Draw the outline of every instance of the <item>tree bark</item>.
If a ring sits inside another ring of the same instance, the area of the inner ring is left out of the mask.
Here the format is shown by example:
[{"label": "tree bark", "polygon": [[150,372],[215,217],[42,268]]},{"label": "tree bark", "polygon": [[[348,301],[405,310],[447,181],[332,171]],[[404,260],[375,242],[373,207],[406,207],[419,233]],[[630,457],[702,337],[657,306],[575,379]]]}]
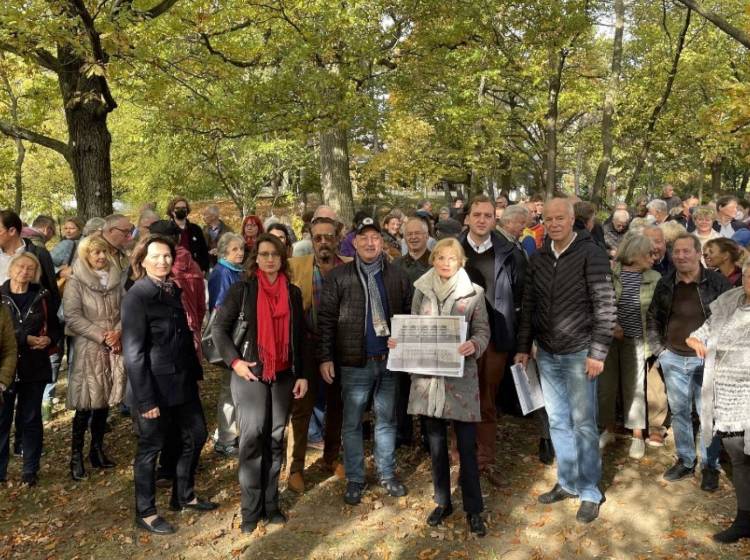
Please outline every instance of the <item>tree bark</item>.
[{"label": "tree bark", "polygon": [[342,126],[338,126],[320,132],[320,163],[321,185],[323,193],[323,202],[335,210],[341,223],[351,224],[354,213],[354,205],[350,175],[348,147],[348,130]]},{"label": "tree bark", "polygon": [[720,156],[716,156],[712,161],[710,166],[711,172],[711,186],[712,194],[715,195],[719,194],[721,191],[721,183],[723,167],[723,158]]},{"label": "tree bark", "polygon": [[108,129],[107,118],[113,107],[107,103],[102,86],[103,78],[95,76],[87,77],[84,67],[86,61],[68,47],[59,47],[58,58],[61,66],[57,76],[63,102],[68,134],[69,162],[73,174],[78,215],[85,219],[107,216],[112,212],[111,137]]},{"label": "tree bark", "polygon": [[597,209],[601,203],[601,193],[605,185],[609,168],[612,160],[613,144],[612,132],[615,103],[620,81],[625,10],[624,5],[624,0],[614,0],[615,22],[615,32],[613,42],[613,49],[611,69],[603,106],[601,131],[602,137],[602,156],[598,166],[591,193],[591,201]]},{"label": "tree bark", "polygon": [[653,134],[659,117],[662,111],[665,107],[670,96],[677,72],[687,33],[690,24],[692,10],[688,9],[686,14],[684,23],[679,35],[670,70],[668,74],[664,90],[659,101],[653,110],[649,119],[643,145],[637,157],[633,173],[630,179],[626,196],[626,202],[631,203],[642,171],[653,142]]},{"label": "tree bark", "polygon": [[546,167],[545,172],[545,188],[547,199],[555,195],[557,170],[556,164],[557,156],[557,140],[559,108],[559,99],[562,83],[562,74],[568,50],[564,49],[557,51],[550,49],[548,56],[548,68],[549,72],[548,85],[548,100],[545,118]]},{"label": "tree bark", "polygon": [[[16,148],[16,157],[14,163],[14,209],[17,214],[20,214],[23,198],[23,167],[26,150],[23,142],[21,138],[15,137],[14,140]],[[3,71],[0,75],[5,90],[8,96],[10,103],[9,108],[13,125],[16,127],[20,126],[18,108],[18,98],[6,73]]]},{"label": "tree bark", "polygon": [[700,15],[713,24],[725,33],[749,49],[750,49],[750,35],[738,28],[733,26],[725,19],[711,10],[704,8],[697,2],[693,0],[676,0],[688,8],[695,11]]}]

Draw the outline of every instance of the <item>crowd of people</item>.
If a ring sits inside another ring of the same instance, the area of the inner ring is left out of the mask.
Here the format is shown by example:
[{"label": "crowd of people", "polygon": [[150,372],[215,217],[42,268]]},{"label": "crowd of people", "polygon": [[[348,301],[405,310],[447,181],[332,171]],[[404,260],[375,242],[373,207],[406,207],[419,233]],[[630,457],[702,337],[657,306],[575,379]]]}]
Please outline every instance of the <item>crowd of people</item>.
[{"label": "crowd of people", "polygon": [[[87,478],[86,468],[105,469],[116,466],[104,451],[109,412],[114,408],[131,417],[137,442],[134,460],[135,523],[148,532],[167,535],[177,529],[156,511],[156,488],[171,487],[170,510],[211,511],[219,505],[196,494],[196,472],[209,434],[200,392],[206,360],[221,367],[212,449],[221,456],[237,459],[243,533],[252,533],[260,523],[285,524],[278,491],[289,433],[288,489],[303,494],[307,448],[316,446],[330,474],[346,481],[342,501],[356,507],[368,489],[365,440],[372,439],[377,482],[394,499],[409,493],[397,467],[398,446],[422,447],[431,461],[435,507],[425,522],[436,527],[453,513],[449,464],[456,461],[468,531],[485,536],[482,484],[501,485],[504,475],[496,466],[498,409],[515,396],[502,379],[514,363],[538,369],[545,407],[534,412],[539,431],[539,461],[557,465],[557,484],[538,498],[543,505],[578,498],[577,521],[594,522],[605,499],[601,482],[602,458],[619,433],[630,436],[629,457],[637,461],[672,437],[677,459],[662,476],[671,483],[692,477],[700,465],[702,491],[717,490],[722,446],[730,459],[737,501],[737,518],[713,538],[724,543],[750,537],[750,378],[746,365],[750,319],[749,203],[728,195],[701,206],[696,196],[678,198],[669,184],[657,199],[617,204],[606,219],[598,220],[596,207],[573,196],[533,197],[512,205],[506,196],[459,199],[440,209],[423,199],[411,211],[357,212],[349,228],[323,204],[303,216],[299,232],[277,217],[245,216],[237,234],[221,218],[216,205],[203,210],[203,228],[190,220],[191,204],[182,196],[169,201],[164,219],[149,205],[134,222],[120,213],[83,222],[74,217],[60,220],[59,241],[48,251],[56,232],[57,221],[42,214],[27,227],[13,210],[0,211],[0,481],[5,481],[11,455],[22,458],[22,483],[36,485],[44,446],[44,421],[49,419],[62,360],[67,359],[67,409],[72,410],[70,476],[75,482]],[[463,316],[467,338],[455,350],[464,358],[461,377],[388,370],[388,355],[400,342],[390,329],[392,316]],[[84,459],[86,432],[90,432],[88,463]]]}]

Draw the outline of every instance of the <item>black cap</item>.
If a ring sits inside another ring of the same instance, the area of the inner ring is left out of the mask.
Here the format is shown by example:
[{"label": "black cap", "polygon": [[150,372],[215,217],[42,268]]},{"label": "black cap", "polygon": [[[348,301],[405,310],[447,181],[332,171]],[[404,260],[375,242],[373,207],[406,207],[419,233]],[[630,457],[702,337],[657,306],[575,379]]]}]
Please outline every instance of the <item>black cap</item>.
[{"label": "black cap", "polygon": [[152,234],[156,234],[166,236],[177,236],[181,235],[181,230],[174,222],[166,220],[159,220],[151,224],[148,231]]},{"label": "black cap", "polygon": [[367,228],[371,228],[375,230],[379,233],[382,233],[380,225],[377,221],[370,217],[366,217],[359,221],[356,227],[356,235],[360,234]]}]

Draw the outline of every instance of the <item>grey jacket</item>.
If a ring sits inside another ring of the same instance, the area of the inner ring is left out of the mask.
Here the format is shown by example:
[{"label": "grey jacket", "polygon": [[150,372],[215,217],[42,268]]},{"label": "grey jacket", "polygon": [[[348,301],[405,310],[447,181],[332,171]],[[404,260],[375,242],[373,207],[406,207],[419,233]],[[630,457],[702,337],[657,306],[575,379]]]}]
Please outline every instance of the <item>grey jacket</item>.
[{"label": "grey jacket", "polygon": [[[408,408],[408,414],[431,415],[440,418],[469,422],[477,422],[481,420],[477,361],[487,347],[490,339],[490,332],[484,290],[476,284],[472,284],[467,274],[461,269],[458,274],[464,273],[455,290],[456,298],[449,313],[443,315],[463,315],[469,325],[467,339],[474,343],[477,352],[465,358],[463,378],[412,374]],[[428,282],[420,282],[429,272],[415,283],[415,290],[411,308],[414,315],[438,315],[436,300],[429,289],[425,287]]]}]

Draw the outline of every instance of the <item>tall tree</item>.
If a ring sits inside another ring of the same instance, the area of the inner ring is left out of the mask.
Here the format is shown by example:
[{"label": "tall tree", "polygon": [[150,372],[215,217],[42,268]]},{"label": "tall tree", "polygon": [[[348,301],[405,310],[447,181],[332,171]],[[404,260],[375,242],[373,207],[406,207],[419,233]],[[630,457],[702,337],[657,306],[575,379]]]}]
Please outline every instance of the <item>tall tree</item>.
[{"label": "tall tree", "polygon": [[110,60],[110,54],[104,45],[102,27],[111,32],[135,19],[150,19],[165,13],[177,0],[162,0],[150,10],[136,11],[129,0],[95,2],[91,0],[64,0],[51,4],[37,0],[30,1],[13,0],[4,2],[0,10],[0,50],[17,56],[52,73],[58,82],[68,135],[66,142],[4,120],[0,120],[0,132],[17,139],[28,141],[53,150],[62,156],[70,167],[74,181],[78,213],[85,218],[106,215],[112,212],[111,137],[107,121],[109,115],[117,106],[107,79],[107,66]]}]

